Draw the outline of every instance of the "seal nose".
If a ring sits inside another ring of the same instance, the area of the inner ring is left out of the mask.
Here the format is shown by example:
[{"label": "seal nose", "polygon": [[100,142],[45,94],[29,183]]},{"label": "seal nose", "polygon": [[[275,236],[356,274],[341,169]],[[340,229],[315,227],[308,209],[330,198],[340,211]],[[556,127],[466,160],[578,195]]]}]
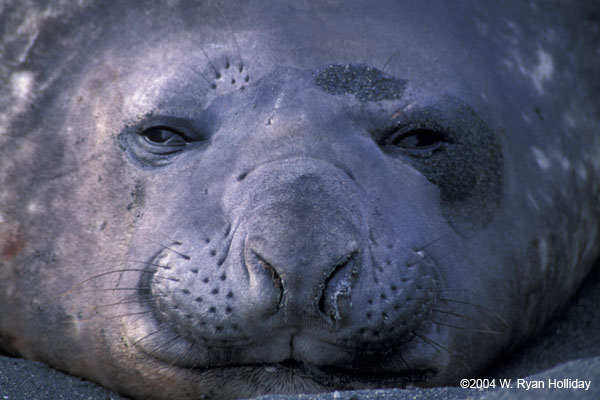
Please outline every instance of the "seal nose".
[{"label": "seal nose", "polygon": [[287,319],[321,316],[332,322],[340,321],[349,303],[353,286],[359,270],[358,247],[353,241],[346,245],[348,249],[333,256],[328,252],[321,254],[314,250],[309,254],[290,249],[286,252],[281,251],[280,242],[269,246],[269,241],[262,237],[247,237],[244,249],[244,259],[251,287],[259,291],[263,299],[262,306],[271,315],[283,308]]},{"label": "seal nose", "polygon": [[293,158],[273,162],[254,169],[227,194],[224,203],[239,222],[236,234],[240,248],[241,263],[232,267],[246,275],[239,278],[244,284],[244,293],[239,297],[246,320],[261,321],[270,316],[273,323],[288,327],[306,326],[307,320],[316,324],[325,320],[333,324],[350,315],[349,302],[360,270],[362,257],[361,251],[366,229],[362,224],[363,212],[355,191],[359,190],[345,171],[327,162],[308,158]]}]

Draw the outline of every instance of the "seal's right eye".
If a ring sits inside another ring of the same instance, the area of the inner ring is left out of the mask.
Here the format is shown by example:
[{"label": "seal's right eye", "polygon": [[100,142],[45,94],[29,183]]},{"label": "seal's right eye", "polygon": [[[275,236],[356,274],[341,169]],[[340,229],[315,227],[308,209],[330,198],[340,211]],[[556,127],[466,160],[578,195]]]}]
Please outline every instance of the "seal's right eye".
[{"label": "seal's right eye", "polygon": [[192,142],[189,138],[179,131],[170,127],[162,125],[148,127],[140,132],[137,140],[139,147],[147,152],[157,156],[164,155],[170,155],[182,151],[186,146]]},{"label": "seal's right eye", "polygon": [[143,131],[141,135],[150,145],[166,146],[182,147],[187,144],[187,140],[178,132],[174,130],[167,127],[159,126],[157,127],[152,127]]},{"label": "seal's right eye", "polygon": [[121,146],[128,151],[135,161],[139,161],[143,167],[153,167],[169,165],[178,155],[206,143],[206,137],[201,134],[201,130],[188,120],[173,117],[153,116],[149,120],[143,121],[138,125],[126,129],[119,137]]}]

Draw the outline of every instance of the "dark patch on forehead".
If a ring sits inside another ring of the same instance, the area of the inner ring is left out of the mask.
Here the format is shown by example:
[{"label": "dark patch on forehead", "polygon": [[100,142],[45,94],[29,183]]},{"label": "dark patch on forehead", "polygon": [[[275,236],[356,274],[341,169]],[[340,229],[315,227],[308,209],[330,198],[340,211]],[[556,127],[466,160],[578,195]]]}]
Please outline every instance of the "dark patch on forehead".
[{"label": "dark patch on forehead", "polygon": [[406,81],[392,77],[385,76],[383,72],[375,68],[369,67],[365,65],[331,65],[318,71],[314,78],[316,85],[329,94],[336,95],[350,94],[355,96],[360,102],[365,102],[400,99],[404,92],[406,85]]}]

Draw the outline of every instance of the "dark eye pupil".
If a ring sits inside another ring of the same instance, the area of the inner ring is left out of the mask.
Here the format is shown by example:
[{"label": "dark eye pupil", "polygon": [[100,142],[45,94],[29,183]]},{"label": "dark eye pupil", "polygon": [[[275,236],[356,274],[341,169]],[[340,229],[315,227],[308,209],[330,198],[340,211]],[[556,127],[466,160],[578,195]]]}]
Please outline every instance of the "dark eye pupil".
[{"label": "dark eye pupil", "polygon": [[410,149],[425,149],[429,150],[437,148],[440,144],[440,143],[445,141],[443,134],[432,130],[424,129],[418,129],[409,132],[398,137],[392,141],[393,145]]},{"label": "dark eye pupil", "polygon": [[142,135],[147,142],[151,144],[158,145],[164,145],[181,147],[186,145],[187,143],[186,139],[179,133],[168,128],[160,127],[152,127],[142,132]]},{"label": "dark eye pupil", "polygon": [[148,141],[156,143],[166,143],[170,139],[176,134],[166,129],[160,128],[152,128],[145,131],[144,134],[145,137]]}]

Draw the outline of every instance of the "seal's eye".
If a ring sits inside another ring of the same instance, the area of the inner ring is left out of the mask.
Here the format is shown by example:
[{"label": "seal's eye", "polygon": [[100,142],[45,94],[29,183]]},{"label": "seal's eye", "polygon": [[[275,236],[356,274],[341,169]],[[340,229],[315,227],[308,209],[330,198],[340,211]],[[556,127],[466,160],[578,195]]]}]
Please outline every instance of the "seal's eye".
[{"label": "seal's eye", "polygon": [[128,151],[133,158],[134,162],[140,162],[139,167],[158,167],[165,166],[173,162],[183,153],[201,148],[208,143],[209,136],[204,133],[203,126],[195,120],[165,115],[148,114],[145,119],[132,126],[127,126],[119,136],[120,147]]},{"label": "seal's eye", "polygon": [[401,148],[411,151],[425,151],[430,152],[436,150],[441,147],[446,140],[444,134],[430,129],[416,129],[405,133],[401,133],[393,136],[388,143]]},{"label": "seal's eye", "polygon": [[143,131],[141,134],[147,143],[152,144],[152,145],[176,147],[184,147],[187,143],[186,139],[179,133],[171,129],[166,127],[159,126],[157,127],[152,127]]}]

